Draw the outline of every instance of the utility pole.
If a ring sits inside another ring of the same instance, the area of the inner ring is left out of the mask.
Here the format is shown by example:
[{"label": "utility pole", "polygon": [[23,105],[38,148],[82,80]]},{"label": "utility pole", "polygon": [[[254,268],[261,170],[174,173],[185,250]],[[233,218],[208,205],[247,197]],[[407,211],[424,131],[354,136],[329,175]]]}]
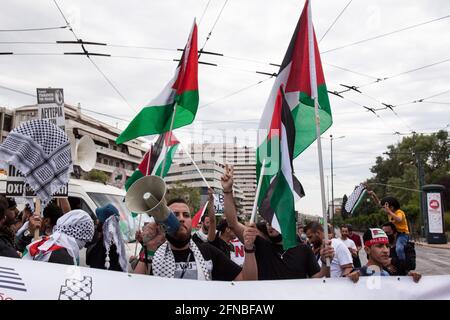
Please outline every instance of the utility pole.
[{"label": "utility pole", "polygon": [[333,135],[330,135],[330,139],[331,155],[331,195],[331,207],[330,220],[333,218],[334,214],[334,186],[333,167]]},{"label": "utility pole", "polygon": [[[330,165],[331,171],[331,208],[330,221],[334,216],[334,193],[334,183],[333,164],[333,135],[330,135],[330,139],[331,159],[331,167]],[[346,138],[344,137],[346,136],[341,136],[337,138],[336,139]]]},{"label": "utility pole", "polygon": [[420,193],[419,197],[420,209],[420,213],[423,224],[424,229],[423,234],[424,237],[427,238],[427,220],[425,216],[425,210],[424,206],[425,202],[424,198],[424,194],[422,190],[422,187],[425,183],[424,172],[422,158],[423,153],[419,152],[416,152],[415,155],[417,166],[418,173],[419,187]]}]

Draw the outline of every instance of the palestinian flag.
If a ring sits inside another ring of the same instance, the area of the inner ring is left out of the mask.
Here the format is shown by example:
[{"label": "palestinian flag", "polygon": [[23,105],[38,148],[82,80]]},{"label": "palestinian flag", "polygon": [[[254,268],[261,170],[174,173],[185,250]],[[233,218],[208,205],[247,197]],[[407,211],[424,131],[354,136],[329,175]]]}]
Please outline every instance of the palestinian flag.
[{"label": "palestinian flag", "polygon": [[197,110],[199,101],[198,86],[198,61],[197,38],[197,28],[195,20],[182,56],[173,78],[156,98],[145,106],[116,140],[117,145],[138,137],[167,132],[171,130],[170,127],[174,110],[176,108],[172,130],[193,123]]},{"label": "palestinian flag", "polygon": [[192,228],[197,229],[198,225],[201,220],[202,216],[205,214],[208,203],[207,201],[204,206],[205,207],[200,208],[198,212],[196,213],[192,219]]},{"label": "palestinian flag", "polygon": [[[145,176],[150,175],[154,175],[161,176],[163,179],[167,174],[169,170],[173,160],[174,154],[176,153],[179,143],[174,134],[167,132],[159,136],[154,146],[145,154],[143,159],[139,166],[129,179],[128,178],[125,184],[125,189],[128,190],[135,181]],[[168,157],[165,164],[165,169],[162,176],[161,175],[161,172],[164,160],[164,157]]]},{"label": "palestinian flag", "polygon": [[294,159],[308,147],[316,138],[316,126],[314,104],[314,97],[318,98],[320,122],[320,133],[324,132],[332,125],[332,116],[318,47],[312,24],[311,16],[310,1],[307,0],[284,58],[265,108],[263,115],[261,119],[259,128],[267,131],[270,127],[270,123],[274,109],[277,92],[282,84],[284,88],[286,97],[295,125]]},{"label": "palestinian flag", "polygon": [[[168,131],[167,133],[160,135],[161,140],[158,139],[157,143],[155,145],[155,155],[151,154],[155,160],[154,165],[152,171],[152,175],[160,176],[160,177],[164,178],[167,174],[173,161],[174,156],[178,148],[180,142],[178,141],[173,133],[171,135]],[[164,162],[164,158],[166,158],[165,166],[164,167],[164,171],[163,168]],[[161,175],[161,170],[163,170],[163,174]],[[163,140],[161,137],[164,137]]]},{"label": "palestinian flag", "polygon": [[263,179],[263,185],[266,191],[260,198],[261,202],[259,209],[260,215],[282,234],[283,242],[283,248],[286,250],[297,245],[296,234],[296,220],[294,204],[294,192],[302,196],[304,195],[303,188],[293,174],[293,162],[295,142],[295,126],[293,117],[285,96],[284,91],[281,85],[276,98],[269,134],[265,142],[271,145],[275,151],[271,156],[272,161],[269,163],[270,167],[265,169],[277,173],[265,175]]},{"label": "palestinian flag", "polygon": [[344,208],[346,212],[352,215],[359,207],[367,195],[367,188],[362,184],[358,185],[360,186],[355,187],[355,188],[351,195],[349,196]]}]

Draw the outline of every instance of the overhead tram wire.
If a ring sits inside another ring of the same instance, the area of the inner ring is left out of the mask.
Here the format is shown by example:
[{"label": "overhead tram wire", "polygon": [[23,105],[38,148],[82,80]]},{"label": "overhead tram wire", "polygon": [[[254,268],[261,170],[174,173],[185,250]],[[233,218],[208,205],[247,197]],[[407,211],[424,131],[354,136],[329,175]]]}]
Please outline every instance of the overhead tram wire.
[{"label": "overhead tram wire", "polygon": [[206,9],[204,9],[199,21],[198,26],[200,26],[204,16],[210,4],[211,0],[208,0],[208,2],[205,8]]},{"label": "overhead tram wire", "polygon": [[42,31],[46,31],[51,30],[64,29],[68,27],[67,24],[66,26],[50,27],[38,28],[34,28],[16,29],[0,29],[0,32],[23,32]]},{"label": "overhead tram wire", "polygon": [[240,93],[244,91],[252,88],[264,82],[273,78],[273,76],[271,76],[263,80],[258,81],[258,82],[240,89],[236,91],[230,93],[222,97],[207,103],[200,106],[199,105],[199,109],[205,108],[205,107],[223,100]]},{"label": "overhead tram wire", "polygon": [[74,36],[77,41],[81,43],[81,46],[86,56],[89,60],[112,88],[134,112],[138,111],[132,106],[131,105],[120,92],[117,88],[101,69],[98,66],[89,55],[89,53],[86,49],[81,39],[77,36],[63,12],[58,4],[56,0],[53,0],[54,3],[65,21],[67,26]]},{"label": "overhead tram wire", "polygon": [[407,74],[421,70],[434,66],[445,63],[450,61],[450,58],[443,60],[430,64],[426,65],[416,68],[401,72],[381,79],[378,79],[375,81],[358,86],[358,88],[362,88],[367,86],[394,78]]},{"label": "overhead tram wire", "polygon": [[397,33],[405,31],[411,29],[438,21],[449,18],[450,14],[442,17],[423,22],[418,24],[413,25],[399,29],[386,33],[375,36],[361,40],[328,50],[322,51],[321,54],[323,54],[331,52],[345,48],[360,44],[366,42],[381,38]]},{"label": "overhead tram wire", "polygon": [[0,85],[0,88],[6,90],[17,93],[22,94],[27,96],[36,97],[36,96],[37,95],[33,94],[23,91],[16,89],[11,88],[4,86]]},{"label": "overhead tram wire", "polygon": [[435,97],[440,96],[445,94],[450,93],[450,90],[448,90],[441,92],[427,97],[425,98],[417,99],[413,101],[402,103],[394,105],[395,108],[402,106],[418,103],[427,103],[429,102],[424,100],[426,100]]},{"label": "overhead tram wire", "polygon": [[323,40],[328,33],[336,23],[341,16],[345,11],[350,4],[351,4],[352,0],[350,0],[347,4],[341,11],[336,18],[323,35],[319,41],[319,43]]},{"label": "overhead tram wire", "polygon": [[363,73],[351,70],[347,68],[342,67],[334,65],[335,64],[325,63],[324,64],[332,67],[335,68],[355,74],[369,78],[375,79],[379,80],[380,78],[381,77],[377,77]]},{"label": "overhead tram wire", "polygon": [[221,9],[218,16],[217,17],[213,25],[213,26],[208,34],[206,39],[199,53],[198,57],[199,59],[202,53],[200,52],[203,51],[206,45],[206,44],[210,38],[215,27],[226,5],[228,1],[229,0],[225,0],[224,4]]}]

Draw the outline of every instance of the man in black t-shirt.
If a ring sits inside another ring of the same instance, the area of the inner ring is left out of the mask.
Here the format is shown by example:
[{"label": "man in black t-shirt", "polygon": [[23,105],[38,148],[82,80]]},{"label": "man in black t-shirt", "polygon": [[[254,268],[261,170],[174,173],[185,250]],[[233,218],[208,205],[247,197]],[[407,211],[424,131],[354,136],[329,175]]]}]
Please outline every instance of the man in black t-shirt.
[{"label": "man in black t-shirt", "polygon": [[[293,248],[284,251],[282,244],[282,235],[267,223],[258,225],[260,233],[256,238],[254,244],[255,255],[258,268],[258,280],[265,280],[289,279],[318,278],[329,275],[329,267],[326,267],[326,263],[322,263],[323,267],[319,267],[311,248],[304,244],[300,244]],[[224,214],[230,227],[236,235],[242,241],[244,238],[244,231],[246,227],[238,221],[233,196],[232,185],[233,187],[233,167],[226,165],[224,174],[221,179],[224,195]],[[321,259],[325,260],[328,256],[331,260],[335,253],[332,247],[326,247],[321,250]]]},{"label": "man in black t-shirt", "polygon": [[229,226],[226,219],[222,219],[218,225],[217,228],[217,232],[214,240],[209,242],[211,244],[223,252],[227,257],[231,258],[230,254],[235,251],[234,250],[234,246],[229,242],[232,240],[236,238],[236,236]]},{"label": "man in black t-shirt", "polygon": [[[222,280],[226,281],[251,280],[257,280],[257,270],[255,256],[251,253],[247,255],[242,269],[228,258],[219,250],[210,244],[204,243],[197,245],[191,240],[192,221],[189,207],[183,199],[173,199],[168,202],[168,206],[180,222],[180,226],[175,236],[172,236],[166,233],[166,237],[167,241],[159,247],[155,254],[151,263],[151,274],[162,277],[203,280]],[[245,229],[244,238],[246,248],[252,248],[256,235],[256,229],[251,227]]]}]

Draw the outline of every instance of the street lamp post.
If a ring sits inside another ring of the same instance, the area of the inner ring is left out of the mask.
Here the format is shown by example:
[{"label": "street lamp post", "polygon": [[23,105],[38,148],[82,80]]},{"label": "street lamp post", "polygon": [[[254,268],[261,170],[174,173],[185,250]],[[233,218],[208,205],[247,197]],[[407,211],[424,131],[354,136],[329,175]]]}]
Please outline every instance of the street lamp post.
[{"label": "street lamp post", "polygon": [[[334,183],[333,164],[333,135],[330,135],[330,139],[331,159],[331,199],[331,208],[330,221],[334,216]],[[345,136],[341,136],[337,138],[334,139],[338,139],[345,138]]]}]

